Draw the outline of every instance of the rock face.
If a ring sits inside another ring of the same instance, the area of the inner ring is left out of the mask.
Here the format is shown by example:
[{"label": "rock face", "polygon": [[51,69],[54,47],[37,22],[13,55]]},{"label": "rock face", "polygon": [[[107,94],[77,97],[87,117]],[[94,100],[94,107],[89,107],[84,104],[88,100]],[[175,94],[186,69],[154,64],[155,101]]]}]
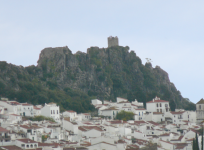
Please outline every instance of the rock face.
[{"label": "rock face", "polygon": [[129,52],[129,47],[114,46],[106,49],[95,47],[88,48],[86,53],[78,52],[74,55],[68,47],[50,48],[46,48],[41,51],[40,57],[38,61],[38,66],[48,73],[55,74],[50,80],[55,80],[59,88],[63,89],[67,87],[83,91],[83,92],[88,93],[89,96],[95,96],[100,99],[108,99],[114,100],[118,96],[126,97],[130,100],[134,100],[136,98],[140,101],[149,101],[156,95],[161,97],[171,102],[172,107],[181,107],[180,105],[183,99],[179,92],[176,88],[173,83],[170,82],[168,75],[168,73],[163,70],[157,65],[154,69],[150,63],[146,63],[144,67],[141,62],[141,58],[137,57],[134,51]]},{"label": "rock face", "polygon": [[[30,75],[31,79],[36,80],[45,88],[52,89],[53,87],[63,91],[63,90],[68,88],[86,93],[91,97],[96,97],[103,100],[106,99],[114,101],[116,97],[124,97],[131,101],[135,99],[144,102],[152,100],[156,95],[170,102],[172,109],[179,108],[194,109],[195,106],[182,97],[180,93],[170,81],[167,73],[158,66],[157,65],[154,69],[150,63],[142,64],[140,58],[136,55],[134,51],[129,51],[129,47],[115,46],[105,48],[92,47],[87,49],[87,53],[79,52],[72,54],[71,50],[67,47],[47,48],[43,49],[40,54],[37,66],[30,66],[26,68],[22,68],[26,74]],[[21,88],[17,83],[14,87],[17,90]],[[9,82],[5,81],[8,79],[1,79],[1,80],[9,85]]]}]

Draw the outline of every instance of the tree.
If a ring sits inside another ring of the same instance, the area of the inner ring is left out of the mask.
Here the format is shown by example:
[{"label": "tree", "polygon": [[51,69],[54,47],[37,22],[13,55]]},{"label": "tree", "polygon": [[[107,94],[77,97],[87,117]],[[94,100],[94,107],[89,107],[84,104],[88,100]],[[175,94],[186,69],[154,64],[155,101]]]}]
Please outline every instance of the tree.
[{"label": "tree", "polygon": [[130,120],[134,120],[133,116],[134,118],[134,113],[132,112],[128,112],[123,110],[121,111],[118,113],[117,112],[116,119],[117,119],[125,121]]},{"label": "tree", "polygon": [[203,126],[202,128],[202,132],[201,136],[202,134],[201,146],[201,150],[203,150]]},{"label": "tree", "polygon": [[195,139],[194,137],[193,142],[193,147],[192,145],[193,150],[196,150],[196,146],[195,142],[196,144]]},{"label": "tree", "polygon": [[196,149],[194,150],[199,150],[198,137],[196,132],[195,146]]}]

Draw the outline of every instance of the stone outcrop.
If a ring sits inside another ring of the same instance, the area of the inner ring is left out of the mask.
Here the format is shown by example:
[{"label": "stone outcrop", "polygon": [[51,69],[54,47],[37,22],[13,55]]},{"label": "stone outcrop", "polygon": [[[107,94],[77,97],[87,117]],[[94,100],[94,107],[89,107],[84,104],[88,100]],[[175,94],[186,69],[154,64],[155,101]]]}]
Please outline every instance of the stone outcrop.
[{"label": "stone outcrop", "polygon": [[[66,46],[65,47],[47,48],[43,49],[40,54],[37,66],[22,67],[17,67],[15,68],[24,74],[31,76],[31,79],[39,80],[42,85],[46,88],[50,88],[47,83],[53,83],[58,89],[63,90],[67,88],[78,90],[88,94],[89,96],[93,96],[102,99],[115,100],[115,97],[119,96],[127,98],[131,100],[137,99],[144,102],[149,101],[157,95],[166,100],[169,100],[172,107],[182,108],[186,106],[180,104],[185,101],[187,107],[189,103],[180,95],[180,93],[170,81],[167,73],[157,65],[154,69],[150,63],[142,64],[141,59],[136,55],[134,51],[129,51],[129,47],[115,46],[107,48],[91,47],[87,49],[87,53],[79,52],[73,54],[71,50]],[[5,84],[10,85],[10,76],[5,73],[0,80]],[[9,72],[9,68],[13,68],[12,64],[7,66],[9,66],[5,71]],[[14,87],[17,91],[20,87],[17,83]],[[14,74],[12,77],[18,80],[18,76]]]}]

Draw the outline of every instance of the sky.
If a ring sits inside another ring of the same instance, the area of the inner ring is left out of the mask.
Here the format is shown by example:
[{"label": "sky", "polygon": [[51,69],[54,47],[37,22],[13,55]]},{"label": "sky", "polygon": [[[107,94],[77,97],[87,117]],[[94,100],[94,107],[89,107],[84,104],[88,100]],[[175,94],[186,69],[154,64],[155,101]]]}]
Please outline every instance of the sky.
[{"label": "sky", "polygon": [[6,61],[13,64],[22,66],[37,65],[37,61],[41,50],[47,47],[55,47],[68,46],[73,53],[80,51],[86,52],[87,48],[92,46],[107,47],[107,36],[118,36],[119,40],[119,45],[124,46],[129,46],[142,60],[142,64],[146,63],[146,58],[151,58],[153,67],[159,66],[169,74],[170,81],[174,83],[176,87],[181,93],[183,97],[188,98],[195,103],[204,97],[204,70],[203,68],[204,62],[203,58],[204,54],[204,0],[191,1],[193,0],[173,0],[169,1],[159,0],[96,0],[79,0],[75,1],[67,0],[31,0],[8,0],[10,1],[0,0],[0,61]]}]

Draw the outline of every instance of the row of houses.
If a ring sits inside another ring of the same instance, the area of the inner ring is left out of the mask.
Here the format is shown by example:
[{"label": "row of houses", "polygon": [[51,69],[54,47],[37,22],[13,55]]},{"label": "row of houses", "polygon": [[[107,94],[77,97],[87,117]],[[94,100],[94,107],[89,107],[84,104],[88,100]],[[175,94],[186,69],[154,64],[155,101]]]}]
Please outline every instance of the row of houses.
[{"label": "row of houses", "polygon": [[138,120],[151,121],[158,122],[167,121],[171,123],[178,124],[183,124],[183,120],[186,120],[192,122],[196,122],[196,112],[194,111],[187,111],[183,109],[176,109],[175,111],[171,111],[170,106],[168,101],[162,100],[161,101],[159,97],[155,97],[153,100],[146,103],[146,110],[143,106],[143,103],[141,103],[136,100],[132,102],[130,102],[126,99],[118,97],[116,101],[117,102],[103,101],[103,102],[97,99],[92,100],[92,103],[98,111],[98,115],[107,117],[111,119],[114,119],[119,112],[123,110],[126,111],[135,113],[134,114],[134,120]]},{"label": "row of houses", "polygon": [[[97,99],[92,100],[92,103],[98,111],[97,116],[93,116],[89,113],[78,113],[72,110],[60,112],[60,107],[53,103],[45,104],[44,106],[40,105],[35,106],[27,103],[19,103],[16,101],[7,101],[9,100],[0,101],[0,107],[1,113],[0,120],[1,124],[0,131],[0,147],[7,150],[22,149],[51,150],[104,150],[137,150],[141,149],[164,150],[192,150],[192,142],[197,133],[201,144],[201,136],[199,136],[199,130],[203,127],[202,123],[196,122],[196,112],[177,109],[175,111],[171,111],[169,102],[156,97],[152,100],[146,103],[146,108],[143,107],[143,103],[138,102],[137,100],[130,102],[126,99],[117,97],[116,102],[106,101],[101,101]],[[134,119],[126,121],[120,120],[115,120],[116,115],[122,110],[132,112],[134,113]],[[25,120],[25,116],[31,117],[41,115],[53,118],[54,122],[48,120],[38,121]]]}]

